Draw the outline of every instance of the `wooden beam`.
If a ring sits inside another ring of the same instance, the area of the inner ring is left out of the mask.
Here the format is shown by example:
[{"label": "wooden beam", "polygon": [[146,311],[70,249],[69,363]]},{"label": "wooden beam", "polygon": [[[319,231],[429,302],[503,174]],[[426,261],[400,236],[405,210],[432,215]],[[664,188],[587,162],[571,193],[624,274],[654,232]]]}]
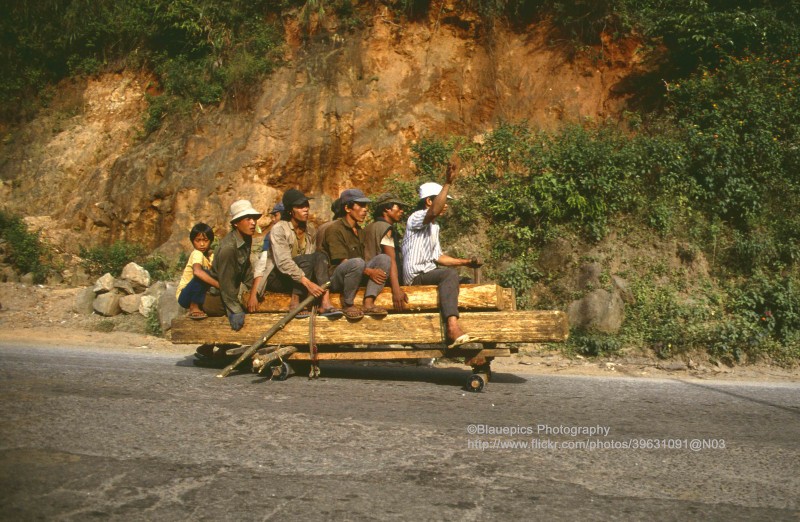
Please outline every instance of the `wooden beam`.
[{"label": "wooden beam", "polygon": [[[317,319],[316,341],[318,345],[423,344],[435,344],[444,342],[439,313],[416,313],[412,314],[393,314],[380,319],[365,317],[357,321],[350,321],[343,317],[331,319],[321,317]],[[559,311],[514,311],[510,312],[465,312],[461,314],[460,322],[465,331],[485,342],[513,343],[518,342],[559,342],[567,339],[569,331],[566,314]],[[199,322],[185,317],[174,319],[171,330],[172,342],[178,344],[230,343],[253,344],[284,316],[280,314],[247,314],[244,327],[237,332],[231,330],[226,317],[210,317]],[[294,319],[270,339],[270,344],[308,344],[308,319]]]},{"label": "wooden beam", "polygon": [[[432,349],[428,350],[386,350],[374,351],[360,350],[329,352],[318,352],[318,360],[391,360],[448,357],[473,357],[477,355],[485,357],[504,357],[512,355],[510,349],[486,349],[477,351],[461,350]],[[307,352],[295,352],[284,359],[295,361],[309,361],[311,355]]]},{"label": "wooden beam", "polygon": [[[504,288],[494,284],[482,284],[460,285],[459,304],[459,310],[516,310],[516,304],[513,289],[509,288]],[[406,312],[433,311],[439,310],[437,286],[404,286],[403,288],[407,295],[409,300]],[[290,296],[286,294],[280,294],[267,292],[259,305],[257,313],[282,313],[288,311]],[[394,313],[391,292],[390,288],[386,288],[376,297],[376,305],[381,306]],[[332,294],[331,298],[334,306],[342,307],[340,294]],[[355,303],[363,302],[364,288],[358,290]],[[248,302],[249,292],[245,292],[242,297],[243,304]]]}]

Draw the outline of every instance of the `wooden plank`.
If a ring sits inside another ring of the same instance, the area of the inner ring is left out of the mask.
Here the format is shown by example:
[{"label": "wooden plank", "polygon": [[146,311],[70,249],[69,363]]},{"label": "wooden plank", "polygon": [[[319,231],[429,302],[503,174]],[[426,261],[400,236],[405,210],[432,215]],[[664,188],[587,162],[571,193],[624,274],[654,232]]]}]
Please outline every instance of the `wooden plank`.
[{"label": "wooden plank", "polygon": [[[343,317],[335,319],[318,318],[316,336],[318,345],[335,344],[347,345],[358,344],[434,344],[443,342],[439,313],[391,314],[381,319],[365,317],[357,321],[350,321]],[[559,311],[515,311],[511,312],[462,312],[460,321],[464,330],[479,337],[485,342],[558,342],[566,340],[569,332],[566,314]],[[231,330],[226,317],[211,317],[201,321],[197,321],[182,317],[173,321],[171,330],[172,342],[179,344],[230,343],[253,344],[266,331],[282,318],[282,314],[247,314],[244,328],[237,332]],[[295,319],[289,323],[270,340],[270,344],[308,344],[308,320]]]},{"label": "wooden plank", "polygon": [[[480,284],[460,285],[459,300],[459,310],[515,310],[516,306],[513,289],[500,287],[494,284]],[[403,286],[409,300],[406,312],[435,311],[439,309],[437,286]],[[290,295],[267,292],[259,305],[257,313],[281,313],[288,310]],[[393,302],[390,288],[386,288],[376,297],[376,304],[385,308],[393,313]],[[331,294],[333,305],[338,307],[342,306],[340,294]],[[364,289],[360,288],[356,296],[356,303],[361,303],[363,299]],[[246,304],[249,297],[249,292],[245,292],[242,296],[242,302]]]},{"label": "wooden plank", "polygon": [[[485,357],[506,357],[511,355],[511,351],[507,349],[487,349],[476,351],[436,349],[432,350],[391,350],[369,351],[355,350],[351,351],[323,352],[318,353],[318,360],[393,360],[427,358],[458,357],[473,357],[477,355]],[[306,352],[296,352],[284,359],[289,360],[310,361],[310,354]]]}]

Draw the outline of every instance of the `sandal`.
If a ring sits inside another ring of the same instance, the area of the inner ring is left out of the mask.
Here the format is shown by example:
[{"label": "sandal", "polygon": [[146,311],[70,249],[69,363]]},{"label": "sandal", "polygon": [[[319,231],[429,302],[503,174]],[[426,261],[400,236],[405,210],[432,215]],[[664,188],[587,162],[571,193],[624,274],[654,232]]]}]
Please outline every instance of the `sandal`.
[{"label": "sandal", "polygon": [[330,307],[329,308],[319,309],[317,314],[324,317],[339,317],[345,314],[343,312],[340,308]]},{"label": "sandal", "polygon": [[344,309],[343,312],[346,318],[352,320],[361,319],[364,315],[363,311],[357,306],[354,305]]},{"label": "sandal", "polygon": [[307,310],[303,310],[299,312],[293,317],[296,319],[305,319],[310,317],[310,312]]},{"label": "sandal", "polygon": [[384,308],[377,306],[373,306],[363,309],[363,314],[368,315],[374,317],[383,317],[388,315],[388,311]]},{"label": "sandal", "polygon": [[451,344],[447,345],[447,349],[452,349],[465,344],[469,343],[473,343],[481,340],[481,337],[474,337],[469,334],[465,333],[454,340]]},{"label": "sandal", "polygon": [[200,310],[201,311],[189,311],[186,316],[190,319],[197,320],[201,320],[207,318],[208,316],[206,313]]}]

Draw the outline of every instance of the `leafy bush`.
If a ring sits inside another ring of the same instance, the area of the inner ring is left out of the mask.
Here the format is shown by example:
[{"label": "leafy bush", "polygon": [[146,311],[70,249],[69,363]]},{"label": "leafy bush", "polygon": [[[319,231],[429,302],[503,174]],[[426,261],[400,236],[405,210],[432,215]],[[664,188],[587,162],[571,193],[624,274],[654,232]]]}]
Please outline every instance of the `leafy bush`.
[{"label": "leafy bush", "polygon": [[142,245],[131,243],[124,241],[118,241],[109,246],[101,246],[88,248],[80,247],[80,257],[83,258],[83,265],[86,270],[95,275],[101,275],[105,273],[109,273],[115,277],[119,277],[125,265],[132,261],[142,265],[146,250]]},{"label": "leafy bush", "polygon": [[153,305],[150,309],[146,318],[145,330],[149,334],[155,336],[161,336],[163,332],[162,332],[158,309],[157,305]]},{"label": "leafy bush", "polygon": [[51,269],[52,254],[49,248],[41,241],[39,232],[30,233],[21,218],[0,211],[0,236],[5,242],[8,249],[8,256],[13,266],[23,274],[33,273],[35,283],[43,283]]},{"label": "leafy bush", "polygon": [[135,67],[146,65],[157,74],[167,94],[184,97],[196,102],[212,104],[220,101],[226,94],[258,80],[280,60],[278,49],[282,45],[281,32],[270,20],[286,5],[262,0],[241,3],[235,0],[119,0],[54,0],[50,2],[12,3],[0,22],[0,29],[6,37],[0,47],[0,100],[0,116],[9,119],[20,115],[20,107],[30,108],[31,95],[40,92],[45,86],[71,74],[94,74],[108,67],[127,63]]}]

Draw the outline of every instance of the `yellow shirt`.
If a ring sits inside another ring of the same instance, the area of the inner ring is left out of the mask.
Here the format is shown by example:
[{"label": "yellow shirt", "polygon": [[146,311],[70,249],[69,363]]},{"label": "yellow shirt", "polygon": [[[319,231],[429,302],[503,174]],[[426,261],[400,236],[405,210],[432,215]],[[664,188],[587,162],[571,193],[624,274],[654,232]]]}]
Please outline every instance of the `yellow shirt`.
[{"label": "yellow shirt", "polygon": [[176,293],[176,298],[180,296],[181,291],[187,286],[194,276],[193,269],[194,264],[200,264],[203,269],[210,270],[213,259],[213,252],[207,258],[201,251],[194,249],[190,255],[186,265],[182,273],[181,278]]}]

